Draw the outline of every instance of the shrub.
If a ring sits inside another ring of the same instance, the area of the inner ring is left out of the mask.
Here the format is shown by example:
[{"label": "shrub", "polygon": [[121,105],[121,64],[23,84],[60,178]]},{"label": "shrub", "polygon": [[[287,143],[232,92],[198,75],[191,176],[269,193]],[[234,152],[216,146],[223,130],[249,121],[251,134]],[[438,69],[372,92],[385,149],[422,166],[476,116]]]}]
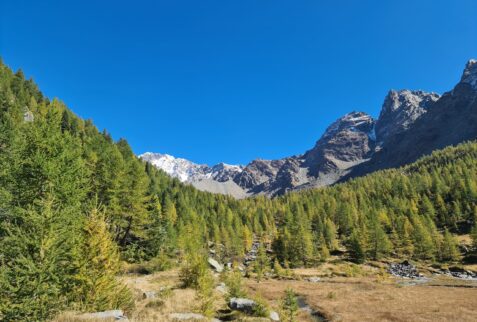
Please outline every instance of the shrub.
[{"label": "shrub", "polygon": [[255,297],[254,300],[256,304],[253,310],[253,315],[257,317],[268,317],[270,313],[268,306],[268,305],[264,299],[260,297]]},{"label": "shrub", "polygon": [[296,320],[296,316],[298,309],[298,300],[296,294],[291,288],[287,288],[284,298],[282,299],[282,303],[281,307],[282,311],[283,321],[288,322],[295,322]]},{"label": "shrub", "polygon": [[243,281],[242,278],[242,274],[238,271],[233,271],[226,273],[224,276],[224,281],[228,289],[227,298],[228,299],[235,297],[238,298],[243,297],[247,294],[246,293],[243,289],[242,285]]}]

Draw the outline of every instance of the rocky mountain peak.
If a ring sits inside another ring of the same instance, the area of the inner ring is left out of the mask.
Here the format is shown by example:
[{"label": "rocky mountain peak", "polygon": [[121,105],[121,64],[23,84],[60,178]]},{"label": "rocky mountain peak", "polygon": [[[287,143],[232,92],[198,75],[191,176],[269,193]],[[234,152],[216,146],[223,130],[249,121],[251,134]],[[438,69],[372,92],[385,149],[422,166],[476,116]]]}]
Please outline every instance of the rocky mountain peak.
[{"label": "rocky mountain peak", "polygon": [[210,169],[211,178],[215,180],[220,182],[224,182],[232,179],[238,174],[242,172],[244,167],[240,165],[231,165],[224,163],[220,163],[215,165]]},{"label": "rocky mountain peak", "polygon": [[198,181],[212,179],[221,182],[228,181],[232,179],[243,170],[243,166],[220,163],[211,167],[204,164],[197,164],[182,158],[177,158],[167,154],[155,153],[148,152],[138,156],[143,160],[150,163],[160,169],[161,169],[171,176],[177,178],[183,182],[188,182],[192,183]]},{"label": "rocky mountain peak", "polygon": [[376,133],[378,141],[383,142],[388,138],[396,134],[406,130],[437,101],[440,97],[438,94],[425,92],[420,90],[390,90],[385,98],[379,118],[376,124]]},{"label": "rocky mountain peak", "polygon": [[334,122],[328,127],[323,135],[318,142],[322,141],[326,141],[335,136],[341,132],[363,132],[368,133],[372,132],[374,125],[374,119],[369,115],[363,112],[354,111],[345,115]]},{"label": "rocky mountain peak", "polygon": [[473,89],[477,90],[477,60],[473,59],[470,59],[467,63],[465,68],[461,79],[461,83],[465,83],[470,84]]}]

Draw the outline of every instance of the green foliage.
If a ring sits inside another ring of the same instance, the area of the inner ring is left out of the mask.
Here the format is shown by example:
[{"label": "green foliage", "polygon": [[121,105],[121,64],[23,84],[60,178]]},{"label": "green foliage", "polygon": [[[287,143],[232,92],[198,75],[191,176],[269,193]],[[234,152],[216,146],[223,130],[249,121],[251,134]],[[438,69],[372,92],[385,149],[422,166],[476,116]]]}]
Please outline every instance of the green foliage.
[{"label": "green foliage", "polygon": [[282,316],[283,321],[288,322],[295,322],[298,309],[298,301],[296,293],[291,288],[287,288],[285,292],[285,296],[282,300],[281,308]]},{"label": "green foliage", "polygon": [[351,259],[357,262],[358,263],[363,263],[366,259],[366,242],[364,234],[361,234],[358,230],[354,230],[350,237],[348,241],[348,247]]},{"label": "green foliage", "polygon": [[198,311],[202,314],[207,317],[212,317],[215,311],[214,308],[215,299],[214,290],[214,279],[210,271],[207,271],[198,278],[197,285],[197,292],[196,299],[198,303]]},{"label": "green foliage", "polygon": [[455,261],[459,260],[460,256],[460,253],[458,249],[458,244],[454,236],[447,230],[445,230],[443,238],[441,245],[441,254],[440,256],[442,261]]},{"label": "green foliage", "polygon": [[133,308],[133,302],[132,295],[127,287],[121,284],[116,277],[120,268],[119,255],[116,244],[114,244],[104,220],[104,215],[97,210],[93,209],[87,219],[84,228],[84,238],[83,243],[80,249],[81,254],[79,259],[80,263],[78,272],[75,276],[79,283],[78,289],[74,292],[78,295],[78,302],[82,304],[82,309],[89,311],[101,311],[113,308],[122,308],[126,310]]},{"label": "green foliage", "polygon": [[240,271],[234,270],[233,271],[227,272],[225,273],[224,278],[225,285],[227,286],[227,300],[228,300],[235,297],[236,298],[240,298],[245,297],[246,293],[243,289],[243,283],[242,274]]},{"label": "green foliage", "polygon": [[199,284],[199,280],[208,272],[208,267],[204,257],[199,254],[189,254],[184,261],[180,270],[179,277],[183,287],[185,288],[190,287],[194,288],[198,288]]},{"label": "green foliage", "polygon": [[270,313],[267,302],[261,297],[259,296],[253,299],[256,304],[253,309],[253,310],[252,314],[257,317],[268,317]]},{"label": "green foliage", "polygon": [[260,282],[263,278],[265,273],[269,270],[270,266],[269,261],[264,244],[263,240],[259,246],[257,252],[256,260],[254,261],[253,266],[254,273],[256,274],[256,278],[257,282]]}]

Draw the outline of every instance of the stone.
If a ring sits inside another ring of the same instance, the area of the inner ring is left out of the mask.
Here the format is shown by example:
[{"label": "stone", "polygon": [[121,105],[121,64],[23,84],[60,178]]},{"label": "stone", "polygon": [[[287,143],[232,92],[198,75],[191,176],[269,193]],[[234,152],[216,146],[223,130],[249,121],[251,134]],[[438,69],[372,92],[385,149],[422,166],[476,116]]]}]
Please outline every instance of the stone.
[{"label": "stone", "polygon": [[85,313],[77,316],[78,318],[88,320],[94,319],[97,320],[111,320],[111,319],[123,321],[128,321],[128,319],[124,314],[122,310],[111,310],[107,311],[89,313]]},{"label": "stone", "polygon": [[143,299],[153,299],[157,297],[157,292],[153,291],[145,291],[143,294]]},{"label": "stone", "polygon": [[34,116],[32,112],[30,111],[26,111],[28,112],[25,112],[23,116],[24,122],[33,122],[34,120]]},{"label": "stone", "polygon": [[206,320],[208,319],[204,316],[200,314],[194,313],[171,313],[170,315],[169,313],[169,318],[173,321],[178,321],[197,320]]},{"label": "stone", "polygon": [[219,283],[221,284],[217,285],[215,289],[220,293],[225,294],[227,293],[228,289],[226,285],[224,284],[226,283]]},{"label": "stone", "polygon": [[228,305],[229,305],[230,309],[242,312],[249,314],[253,313],[254,310],[257,304],[256,302],[250,299],[242,298],[231,298]]},{"label": "stone", "polygon": [[317,283],[321,281],[321,278],[319,277],[313,276],[306,279],[309,282],[313,283]]},{"label": "stone", "polygon": [[210,257],[208,259],[209,266],[210,265],[216,272],[221,273],[224,269],[223,265],[222,265],[217,261],[214,259]]},{"label": "stone", "polygon": [[388,270],[390,274],[391,274],[398,277],[411,278],[419,278],[423,276],[418,272],[418,271],[416,267],[409,262],[409,261],[406,260],[400,263],[391,263]]},{"label": "stone", "polygon": [[275,311],[271,311],[269,316],[272,321],[280,321],[279,314]]}]

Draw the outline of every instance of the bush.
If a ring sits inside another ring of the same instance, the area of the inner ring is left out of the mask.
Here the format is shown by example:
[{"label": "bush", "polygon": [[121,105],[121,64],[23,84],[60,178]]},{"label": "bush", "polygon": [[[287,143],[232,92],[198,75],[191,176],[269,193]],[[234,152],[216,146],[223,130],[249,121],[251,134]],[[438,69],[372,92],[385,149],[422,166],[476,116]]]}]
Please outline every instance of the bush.
[{"label": "bush", "polygon": [[243,289],[242,285],[243,281],[242,278],[242,274],[238,271],[230,271],[232,272],[227,272],[224,276],[224,281],[228,289],[227,298],[228,299],[235,297],[238,298],[243,297],[247,294],[246,293]]},{"label": "bush", "polygon": [[196,297],[198,304],[198,311],[202,314],[207,317],[212,317],[214,313],[214,304],[215,300],[214,291],[214,279],[209,271],[204,271],[206,272],[199,277],[197,283],[197,293]]},{"label": "bush", "polygon": [[203,257],[195,254],[192,254],[187,256],[180,271],[179,276],[183,288],[191,287],[197,289],[199,285],[199,279],[206,274],[207,270],[207,265]]},{"label": "bush", "polygon": [[282,303],[281,307],[282,311],[283,321],[288,322],[292,322],[296,321],[296,314],[298,310],[298,300],[296,294],[291,288],[287,288],[284,298],[282,299]]},{"label": "bush", "polygon": [[264,299],[260,297],[255,297],[254,300],[256,304],[253,310],[253,315],[257,317],[268,317],[270,313],[268,306],[268,305]]}]

